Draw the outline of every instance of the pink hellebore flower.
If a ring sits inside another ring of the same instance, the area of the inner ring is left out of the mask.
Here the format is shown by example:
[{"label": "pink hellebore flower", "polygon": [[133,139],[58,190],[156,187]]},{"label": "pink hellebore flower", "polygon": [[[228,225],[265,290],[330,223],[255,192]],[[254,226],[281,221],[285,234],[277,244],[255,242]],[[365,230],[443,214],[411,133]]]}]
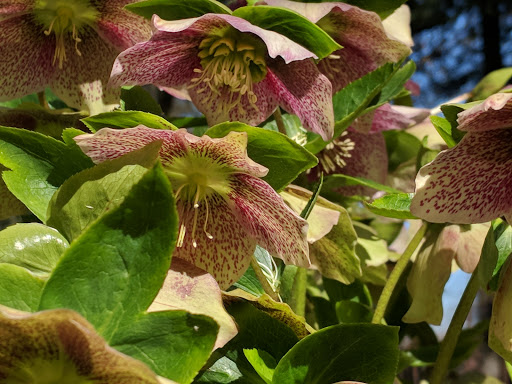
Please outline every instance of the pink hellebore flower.
[{"label": "pink hellebore flower", "polygon": [[317,58],[314,54],[281,34],[263,29],[235,16],[220,14],[207,14],[197,18],[172,21],[165,21],[153,15],[155,31],[150,41],[138,44],[119,55],[113,68],[111,82],[117,85],[154,84],[176,95],[185,91],[201,112],[205,114],[210,125],[226,121],[239,121],[255,126],[267,119],[278,106],[299,117],[305,128],[320,134],[326,140],[332,138],[334,122],[331,85],[328,79],[320,73],[311,58]]},{"label": "pink hellebore flower", "polygon": [[440,153],[432,162],[421,168],[416,178],[416,194],[412,200],[411,213],[430,222],[445,222],[465,224],[486,222],[504,215],[510,223],[512,219],[512,93],[497,93],[487,98],[484,102],[458,114],[458,129],[468,132],[457,145]]},{"label": "pink hellebore flower", "polygon": [[71,107],[89,111],[93,114],[112,109],[119,104],[120,90],[107,86],[114,59],[121,51],[140,41],[147,39],[150,34],[150,25],[141,17],[133,14],[122,7],[136,0],[1,0],[0,5],[0,67],[0,102],[42,91],[48,86],[64,101]]},{"label": "pink hellebore flower", "polygon": [[75,138],[81,149],[97,163],[118,157],[158,140],[162,140],[161,161],[174,189],[180,225],[176,249],[172,257],[185,260],[213,275],[222,289],[226,289],[242,275],[248,267],[257,243],[287,263],[306,267],[310,265],[306,236],[308,227],[306,222],[285,205],[281,197],[265,182],[259,179],[269,171],[249,158],[246,153],[247,137],[245,133],[232,132],[222,139],[213,139],[207,136],[197,137],[189,133],[184,129],[176,131],[157,130],[140,126],[135,128],[122,130],[103,129],[92,135],[82,135]]},{"label": "pink hellebore flower", "polygon": [[[305,3],[286,0],[264,0],[267,4],[291,9],[307,18],[328,33],[336,42],[340,44],[343,48],[334,52],[327,58],[320,61],[319,66],[320,71],[327,76],[332,83],[334,94],[353,81],[389,62],[398,62],[411,53],[409,46],[413,44],[411,38],[405,39],[406,44],[396,40],[395,36],[402,39],[407,33],[402,30],[409,28],[409,19],[401,16],[398,21],[401,28],[396,28],[387,33],[380,18],[376,13],[364,10],[352,5],[339,2]],[[392,24],[396,27],[397,23]]]}]

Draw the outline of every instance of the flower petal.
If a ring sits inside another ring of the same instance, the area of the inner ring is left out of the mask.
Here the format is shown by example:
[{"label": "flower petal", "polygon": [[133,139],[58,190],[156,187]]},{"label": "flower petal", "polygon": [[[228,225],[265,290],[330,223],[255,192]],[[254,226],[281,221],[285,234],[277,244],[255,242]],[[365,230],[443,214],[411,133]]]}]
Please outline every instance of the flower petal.
[{"label": "flower petal", "polygon": [[325,16],[331,12],[334,8],[338,8],[342,11],[346,12],[355,7],[351,6],[351,5],[339,2],[306,3],[294,1],[286,0],[264,0],[268,5],[287,8],[292,10],[300,14],[305,17],[312,22],[316,23]]},{"label": "flower petal", "polygon": [[119,105],[120,88],[108,86],[109,76],[113,62],[118,53],[117,49],[106,42],[92,29],[88,28],[81,31],[80,36],[82,42],[78,45],[81,55],[76,54],[74,41],[70,39],[65,40],[67,58],[62,69],[56,68],[55,78],[49,83],[52,90],[68,105],[75,108],[89,111],[91,115],[111,110]]},{"label": "flower petal", "polygon": [[25,13],[31,9],[31,5],[25,0],[2,0],[2,2],[0,5],[0,21],[9,18],[13,17],[20,16],[21,13]]},{"label": "flower petal", "polygon": [[454,252],[454,257],[459,267],[466,273],[472,273],[475,269],[479,261],[485,239],[490,226],[489,222],[484,224],[474,224],[469,226],[465,225],[461,226],[457,225],[448,225],[443,230],[438,241],[444,249],[452,248]]},{"label": "flower petal", "polygon": [[216,281],[211,275],[189,263],[186,262],[174,256],[172,260],[172,264],[162,287],[154,301],[148,309],[149,312],[168,310],[185,310],[194,314],[201,314],[212,317],[219,325],[219,331],[214,349],[222,347],[237,334],[238,330],[234,321],[226,311],[223,305],[221,291]]},{"label": "flower petal", "polygon": [[55,45],[52,39],[48,39],[42,32],[33,26],[30,15],[23,15],[0,21],[0,34],[2,38],[0,44],[0,74],[0,101],[10,100],[43,90],[54,73],[56,69],[52,64]]},{"label": "flower petal", "polygon": [[164,167],[172,163],[175,158],[182,157],[189,152],[193,152],[198,156],[202,154],[214,161],[226,167],[232,167],[231,172],[242,172],[259,177],[266,176],[268,169],[250,159],[247,154],[247,134],[242,132],[231,132],[226,137],[213,139],[207,136],[197,137],[182,129],[175,131],[171,131],[147,128],[141,125],[134,128],[122,129],[124,130],[105,128],[94,134],[79,135],[74,138],[84,153],[96,163],[100,163],[106,160],[117,158],[129,152],[139,149],[152,142],[159,140],[163,141],[160,154]]},{"label": "flower petal", "polygon": [[271,255],[281,258],[285,263],[305,267],[310,267],[309,253],[307,239],[308,223],[298,216],[285,204],[280,196],[264,181],[250,175],[240,174],[233,175],[232,190],[228,196],[228,204],[246,232],[257,240],[258,244],[267,250]]},{"label": "flower petal", "polygon": [[512,215],[512,129],[498,129],[493,131],[481,132],[470,132],[466,134],[459,144],[452,148],[439,153],[435,160],[421,168],[416,179],[416,192],[411,205],[411,212],[415,215],[431,222],[446,222],[467,224],[486,222],[503,215]]},{"label": "flower petal", "polygon": [[470,131],[479,132],[503,128],[512,128],[512,93],[498,93],[488,97],[483,103],[459,113],[457,120],[459,124],[458,129],[465,131]]},{"label": "flower petal", "polygon": [[404,129],[414,124],[421,122],[430,115],[430,111],[427,109],[417,108],[402,106],[397,106],[386,103],[375,110],[375,114],[371,129],[371,132],[379,132],[392,129]]},{"label": "flower petal", "polygon": [[384,29],[390,38],[401,42],[410,47],[414,46],[414,42],[412,36],[410,24],[411,22],[411,12],[409,6],[405,4],[400,5],[392,14],[385,18],[382,22]]},{"label": "flower petal", "polygon": [[[7,187],[4,181],[0,177],[0,220],[4,220],[12,216],[24,215],[29,213],[28,208],[19,200],[13,195]],[[3,166],[0,168],[5,169]]]},{"label": "flower petal", "polygon": [[266,79],[271,86],[280,106],[288,112],[297,115],[306,129],[319,134],[326,141],[332,138],[334,130],[334,115],[332,101],[332,86],[328,79],[318,71],[313,61],[309,60],[305,60],[286,64],[281,60],[274,60],[268,63],[269,68]]},{"label": "flower petal", "polygon": [[[200,204],[197,210],[197,220],[194,235],[194,212],[184,212],[184,206],[177,205],[180,218],[180,226],[184,225],[186,229],[183,245],[176,248],[172,257],[182,259],[210,273],[218,283],[220,288],[224,290],[228,288],[241,277],[250,265],[250,261],[256,247],[256,240],[247,235],[244,227],[235,216],[226,201],[218,195],[213,195],[208,198],[208,202]],[[194,248],[194,241],[197,243]],[[208,234],[212,237],[210,240]]]},{"label": "flower petal", "polygon": [[172,21],[165,21],[155,15],[153,18],[154,25],[157,30],[169,32],[179,32],[190,29],[194,30],[201,30],[207,33],[213,29],[229,25],[241,32],[245,32],[253,34],[257,36],[265,43],[268,53],[271,58],[282,57],[286,63],[293,61],[309,58],[318,58],[315,54],[279,33],[261,28],[252,24],[246,20],[235,16],[222,14],[206,14],[198,18]]}]

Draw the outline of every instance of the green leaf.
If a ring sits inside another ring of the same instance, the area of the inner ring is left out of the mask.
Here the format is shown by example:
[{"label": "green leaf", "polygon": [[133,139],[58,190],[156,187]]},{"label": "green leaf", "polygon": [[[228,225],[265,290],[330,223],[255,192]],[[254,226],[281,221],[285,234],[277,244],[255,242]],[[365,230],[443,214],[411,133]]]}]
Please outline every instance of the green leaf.
[{"label": "green leaf", "polygon": [[85,118],[81,120],[93,133],[105,127],[122,129],[127,128],[132,128],[141,125],[151,128],[157,129],[176,130],[177,128],[162,117],[150,113],[138,111],[116,111],[112,112],[107,112]]},{"label": "green leaf", "polygon": [[48,204],[52,196],[58,188],[67,178],[80,171],[93,166],[93,162],[76,146],[69,146],[62,142],[40,134],[21,129],[0,127],[0,162],[12,171],[4,171],[2,175],[5,182],[10,191],[30,209],[41,221],[45,222]]},{"label": "green leaf", "polygon": [[[351,83],[334,95],[333,100],[334,114],[336,123],[333,138],[337,138],[357,117],[374,109],[400,94],[401,89],[416,67],[411,61],[402,67],[398,64],[388,63],[357,80]],[[309,133],[309,137],[313,137],[304,147],[313,153],[317,153],[324,148],[329,143],[324,141],[319,137],[321,136]]]},{"label": "green leaf", "polygon": [[273,383],[278,384],[330,384],[344,380],[358,381],[370,384],[388,384],[393,382],[399,357],[398,342],[398,328],[372,324],[343,324],[325,328],[305,338],[294,346],[279,362],[274,372]]},{"label": "green leaf", "polygon": [[348,300],[344,300],[336,303],[335,306],[337,317],[340,323],[344,324],[351,323],[370,323],[372,319],[373,312],[369,306],[356,302]]},{"label": "green leaf", "polygon": [[121,105],[122,109],[126,111],[130,110],[141,111],[151,113],[157,115],[162,115],[163,112],[160,106],[146,90],[140,86],[130,86],[128,87],[123,87],[121,91]]},{"label": "green leaf", "polygon": [[458,143],[466,133],[466,132],[458,130],[458,123],[457,119],[459,113],[475,106],[481,103],[481,101],[474,102],[463,104],[446,104],[441,106],[441,110],[451,126],[451,135],[455,142]]},{"label": "green leaf", "polygon": [[44,284],[44,280],[40,277],[34,275],[24,268],[13,264],[0,263],[0,305],[4,305],[16,309],[24,311],[33,312],[37,310]]},{"label": "green leaf", "polygon": [[496,238],[496,245],[498,252],[498,258],[495,269],[494,269],[492,278],[489,284],[489,288],[494,291],[498,290],[499,282],[499,277],[503,266],[508,259],[512,252],[512,227],[505,222],[499,222],[502,220],[496,220],[496,224],[494,226],[494,234]]},{"label": "green leaf", "polygon": [[398,8],[408,0],[348,0],[347,3],[351,4],[370,11],[376,12],[383,19],[390,15],[394,10]]},{"label": "green leaf", "polygon": [[179,0],[149,0],[140,2],[128,4],[124,7],[132,12],[144,17],[148,19],[152,18],[153,14],[156,14],[163,19],[168,20],[177,20],[198,17],[208,13],[226,14],[230,14],[231,12],[228,7],[217,1],[213,0],[189,0],[185,1]]},{"label": "green leaf", "polygon": [[503,68],[493,71],[488,74],[475,86],[471,92],[472,96],[468,101],[482,100],[501,90],[509,81],[512,77],[512,66],[507,68]]},{"label": "green leaf", "polygon": [[401,191],[395,189],[385,185],[367,179],[340,174],[335,174],[329,176],[325,178],[324,185],[324,190],[331,190],[342,187],[353,186],[363,186],[372,188],[378,191],[383,191],[389,193],[401,193]]},{"label": "green leaf", "polygon": [[20,223],[0,231],[0,263],[7,263],[19,266],[25,269],[34,275],[44,279],[48,277],[64,252],[69,246],[67,241],[56,229],[37,223]]},{"label": "green leaf", "polygon": [[429,116],[432,123],[449,148],[453,147],[457,144],[456,140],[452,136],[452,126],[448,120],[438,116]]},{"label": "green leaf", "polygon": [[422,147],[422,144],[420,140],[414,136],[404,131],[394,130],[382,132],[386,141],[386,147],[389,159],[388,168],[389,172],[393,172],[402,164],[412,159],[416,158],[418,153]]},{"label": "green leaf", "polygon": [[233,15],[244,19],[264,29],[273,31],[285,36],[301,45],[318,56],[318,59],[322,59],[328,56],[334,51],[342,48],[339,44],[334,41],[326,32],[303,16],[295,12],[285,8],[261,5],[259,6],[248,6],[239,8],[234,11]]},{"label": "green leaf", "polygon": [[372,212],[381,216],[399,219],[418,219],[414,215],[410,213],[410,206],[412,198],[415,194],[401,193],[396,194],[391,194],[385,195],[377,199],[370,203],[365,203],[366,207]]},{"label": "green leaf", "polygon": [[70,308],[82,314],[108,342],[116,332],[118,328],[131,322],[138,315],[147,309],[161,287],[169,267],[177,229],[177,220],[171,188],[160,164],[148,171],[130,191],[121,205],[104,215],[94,223],[75,240],[64,254],[46,284],[41,300],[40,309],[61,308]]},{"label": "green leaf", "polygon": [[292,140],[280,133],[249,126],[242,123],[235,122],[233,123],[221,123],[209,129],[205,134],[213,138],[218,138],[226,136],[230,131],[241,132],[246,132],[248,137],[248,145],[247,149],[249,157],[256,162],[268,168],[269,172],[263,179],[276,190],[279,191],[290,183],[302,172],[316,165],[318,161],[316,157]]},{"label": "green leaf", "polygon": [[134,151],[116,159],[103,162],[92,168],[83,171],[69,178],[53,196],[48,208],[48,224],[57,229],[71,241],[80,235],[88,226],[105,213],[119,206],[133,187],[157,161],[161,142],[156,141],[139,150]]},{"label": "green leaf", "polygon": [[109,344],[121,352],[138,359],[145,363],[156,373],[180,383],[190,383],[207,360],[215,343],[218,327],[217,323],[209,317],[201,315],[195,315],[182,311],[163,311],[146,314],[118,329]]},{"label": "green leaf", "polygon": [[499,255],[495,239],[493,227],[491,226],[486,237],[483,245],[479,264],[477,269],[478,277],[479,282],[481,287],[486,289],[496,267]]},{"label": "green leaf", "polygon": [[253,268],[250,265],[249,267],[242,277],[235,283],[234,282],[233,286],[241,289],[255,296],[259,296],[265,293],[265,292],[255,273]]},{"label": "green leaf", "polygon": [[260,376],[265,382],[267,384],[272,384],[272,379],[275,368],[277,365],[276,361],[271,355],[264,351],[256,349],[244,349],[243,352],[245,356],[249,362]]}]

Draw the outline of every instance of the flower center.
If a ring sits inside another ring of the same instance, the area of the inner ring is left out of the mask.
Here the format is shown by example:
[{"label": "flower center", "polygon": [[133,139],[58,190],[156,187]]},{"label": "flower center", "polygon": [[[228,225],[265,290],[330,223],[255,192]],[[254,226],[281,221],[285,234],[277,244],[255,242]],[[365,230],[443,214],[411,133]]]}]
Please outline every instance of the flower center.
[{"label": "flower center", "polygon": [[198,93],[211,91],[206,102],[211,102],[221,96],[228,99],[221,103],[222,112],[227,113],[234,107],[243,108],[239,105],[242,97],[246,96],[250,105],[257,110],[257,97],[253,91],[253,84],[257,83],[265,78],[267,71],[265,60],[265,49],[263,44],[254,37],[247,34],[242,34],[229,29],[222,35],[212,35],[202,40],[199,46],[199,55],[201,67],[193,70],[200,75],[193,79],[190,88],[197,88]]},{"label": "flower center", "polygon": [[172,164],[166,165],[166,173],[169,178],[174,189],[180,223],[177,243],[177,247],[182,247],[187,235],[187,224],[192,223],[192,230],[188,235],[192,241],[193,247],[197,247],[196,234],[196,229],[198,225],[199,217],[204,218],[203,233],[210,240],[214,238],[208,231],[208,224],[210,213],[209,201],[216,195],[225,195],[230,191],[229,175],[230,171],[229,168],[218,163],[213,158],[190,155],[172,160]]},{"label": "flower center", "polygon": [[350,138],[346,137],[348,135],[348,131],[344,131],[339,138],[334,140],[326,146],[324,150],[318,155],[319,162],[324,173],[329,174],[340,172],[340,170],[346,166],[346,159],[352,157],[351,151],[355,148],[355,143]]},{"label": "flower center", "polygon": [[78,48],[78,44],[82,41],[79,35],[80,30],[87,25],[92,26],[98,18],[98,11],[90,4],[88,0],[37,0],[33,12],[36,21],[42,25],[46,36],[55,35],[55,51],[52,64],[55,65],[58,61],[59,69],[63,69],[63,64],[66,60],[66,39],[71,38],[74,42],[75,52],[78,56],[82,56]]}]

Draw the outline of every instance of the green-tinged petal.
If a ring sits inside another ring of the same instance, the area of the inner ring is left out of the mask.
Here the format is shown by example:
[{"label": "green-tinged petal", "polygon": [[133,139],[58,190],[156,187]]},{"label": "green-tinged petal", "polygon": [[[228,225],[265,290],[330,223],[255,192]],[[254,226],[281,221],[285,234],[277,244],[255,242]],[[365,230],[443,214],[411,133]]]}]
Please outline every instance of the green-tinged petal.
[{"label": "green-tinged petal", "polygon": [[271,86],[279,104],[283,109],[290,113],[297,115],[306,129],[318,134],[326,141],[332,138],[334,130],[334,115],[332,101],[332,89],[331,82],[323,75],[318,70],[313,61],[307,59],[286,64],[280,59],[269,61],[268,66],[267,80]]},{"label": "green-tinged petal", "polygon": [[458,114],[458,129],[464,131],[472,131],[477,132],[486,131],[503,128],[512,128],[512,93],[498,93],[488,97],[486,100],[479,104]]},{"label": "green-tinged petal", "polygon": [[158,383],[156,375],[142,363],[110,348],[85,319],[73,311],[61,309],[31,314],[13,310],[0,306],[0,381],[7,383],[21,383],[32,382],[36,376],[38,382],[87,384],[85,383],[106,384]]},{"label": "green-tinged petal", "polygon": [[483,224],[475,224],[468,226],[448,225],[442,232],[439,240],[444,242],[446,247],[453,246],[455,253],[455,259],[459,267],[466,273],[472,273],[475,269],[479,261],[485,239],[489,229],[490,223],[485,223]]},{"label": "green-tinged petal", "polygon": [[32,25],[30,15],[22,15],[4,20],[0,19],[0,34],[2,38],[0,45],[0,74],[0,101],[15,99],[32,93],[42,91],[54,75],[56,68],[51,64],[55,47],[54,41],[45,37],[43,33]]},{"label": "green-tinged petal", "polygon": [[92,115],[111,110],[119,105],[120,89],[108,85],[110,70],[119,51],[105,41],[90,28],[83,30],[80,35],[82,41],[79,46],[81,54],[75,54],[75,43],[72,39],[65,40],[67,54],[67,59],[62,69],[56,68],[56,75],[50,83],[52,89],[68,106],[87,111]]},{"label": "green-tinged petal", "polygon": [[467,224],[487,222],[503,215],[512,215],[512,129],[497,129],[492,131],[480,132],[470,132],[466,134],[459,144],[452,148],[442,152],[430,163],[421,168],[416,179],[416,193],[411,204],[411,213],[430,222],[446,222]]},{"label": "green-tinged petal", "polygon": [[228,203],[247,233],[272,255],[281,258],[285,263],[305,267],[310,267],[308,246],[306,237],[308,228],[307,222],[298,216],[285,204],[280,196],[266,183],[260,179],[249,175],[241,173],[232,178],[232,189],[228,196]]},{"label": "green-tinged petal", "polygon": [[411,48],[414,44],[412,36],[410,22],[411,24],[411,12],[409,6],[403,3],[400,7],[395,10],[392,14],[385,18],[382,22],[384,29],[389,37],[395,40],[400,41]]},{"label": "green-tinged petal", "polygon": [[148,309],[148,312],[168,310],[185,310],[194,314],[201,314],[212,317],[219,325],[219,331],[214,349],[222,347],[237,334],[238,330],[234,321],[225,310],[222,301],[222,295],[219,286],[213,277],[204,271],[180,259],[175,256],[172,261],[171,267],[164,282],[163,286],[154,301]]}]

